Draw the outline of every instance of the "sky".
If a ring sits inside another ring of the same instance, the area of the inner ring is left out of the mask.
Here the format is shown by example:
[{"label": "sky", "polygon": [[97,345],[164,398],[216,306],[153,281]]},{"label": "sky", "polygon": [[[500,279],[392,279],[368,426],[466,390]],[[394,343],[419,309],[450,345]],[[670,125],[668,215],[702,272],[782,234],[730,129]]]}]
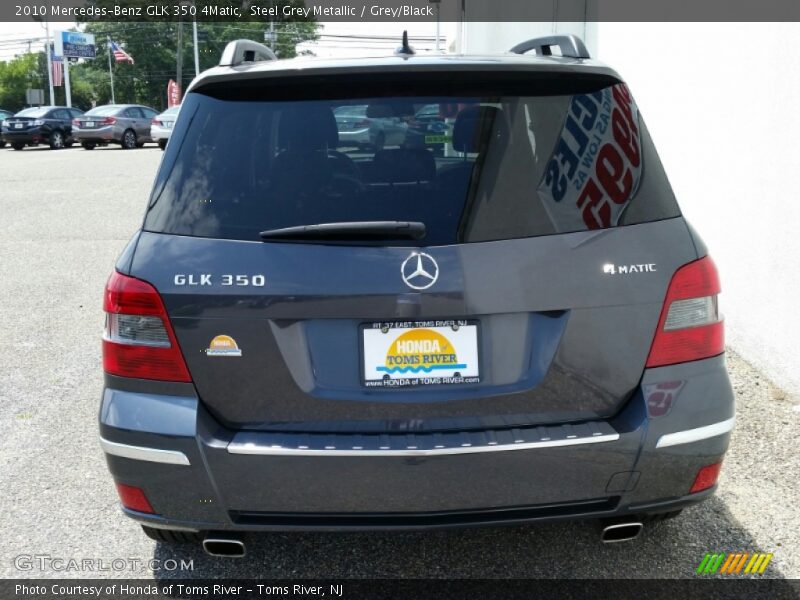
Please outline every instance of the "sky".
[{"label": "sky", "polygon": [[[332,23],[324,24],[319,42],[302,45],[302,49],[309,49],[316,55],[322,57],[341,57],[372,56],[390,53],[399,45],[403,30],[408,30],[412,45],[420,51],[434,50],[436,23],[377,22],[379,23]],[[0,60],[5,61],[12,59],[16,55],[27,51],[26,39],[42,38],[32,43],[32,48],[43,47],[45,30],[42,24],[32,21],[28,23],[0,22]],[[445,51],[448,38],[452,41],[455,31],[455,23],[442,23],[440,28],[441,42],[441,49]],[[52,25],[51,30],[69,28],[72,24],[58,23]],[[355,36],[341,38],[333,36]]]},{"label": "sky", "polygon": [[22,23],[0,22],[0,60],[6,61],[11,59],[16,55],[27,51],[27,45],[20,40],[24,38],[41,38],[41,41],[37,42],[39,50],[43,48],[45,32],[44,27],[39,23],[31,21]]}]

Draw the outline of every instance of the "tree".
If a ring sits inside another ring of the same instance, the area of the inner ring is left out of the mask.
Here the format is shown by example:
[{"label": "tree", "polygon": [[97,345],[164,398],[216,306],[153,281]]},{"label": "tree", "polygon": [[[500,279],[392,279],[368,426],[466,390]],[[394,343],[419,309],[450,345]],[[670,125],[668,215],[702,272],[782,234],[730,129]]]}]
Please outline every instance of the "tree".
[{"label": "tree", "polygon": [[[119,44],[134,58],[135,64],[112,62],[116,102],[124,103],[140,103],[160,109],[167,105],[167,82],[176,78],[178,30],[183,29],[181,89],[186,89],[194,76],[192,21],[160,21],[140,22],[94,22],[85,24],[85,32],[94,34],[98,48],[97,58],[86,61],[73,70],[76,80],[91,87],[97,104],[107,102],[110,95],[108,68],[107,40],[110,39]],[[217,64],[226,44],[233,40],[243,38],[263,41],[270,24],[263,21],[251,22],[243,19],[235,21],[198,22],[200,71],[205,70]],[[313,20],[301,21],[276,21],[274,25],[276,33],[274,48],[279,58],[293,58],[296,54],[295,46],[300,42],[317,39],[318,23]],[[254,0],[248,4],[270,5],[269,0]],[[96,0],[96,4],[101,5],[106,0]],[[198,10],[202,2],[198,2]]]},{"label": "tree", "polygon": [[[42,71],[39,67],[40,60],[45,58],[44,52],[24,54],[15,58],[8,62],[0,62],[0,107],[16,112],[26,106],[26,90],[30,88],[47,89],[46,70]],[[42,82],[42,72],[46,78]]]}]

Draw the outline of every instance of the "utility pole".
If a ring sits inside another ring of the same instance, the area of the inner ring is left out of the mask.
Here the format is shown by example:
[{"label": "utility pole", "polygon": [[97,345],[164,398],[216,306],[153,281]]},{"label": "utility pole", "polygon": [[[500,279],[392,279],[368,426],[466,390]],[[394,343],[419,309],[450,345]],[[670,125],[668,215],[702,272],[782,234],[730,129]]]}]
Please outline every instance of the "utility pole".
[{"label": "utility pole", "polygon": [[264,33],[264,38],[268,43],[268,47],[275,53],[276,41],[276,36],[274,22],[271,12],[274,4],[273,0],[270,0],[270,12],[269,31]]},{"label": "utility pole", "polygon": [[49,88],[50,106],[55,105],[54,90],[52,68],[52,51],[50,38],[49,21],[45,19],[46,39],[45,51],[47,59],[47,65]]},{"label": "utility pole", "polygon": [[66,106],[71,108],[71,88],[69,70],[69,58],[62,53],[62,60],[65,91]]},{"label": "utility pole", "polygon": [[460,25],[461,33],[461,45],[460,52],[464,55],[467,51],[467,19],[466,0],[461,0],[461,21]]},{"label": "utility pole", "polygon": [[435,45],[435,51],[439,52],[441,48],[440,41],[440,8],[441,0],[428,0],[429,3],[435,5],[436,19]]},{"label": "utility pole", "polygon": [[198,76],[200,71],[199,66],[199,61],[198,38],[198,33],[196,17],[193,17],[193,39],[194,55],[195,77]]},{"label": "utility pole", "polygon": [[176,69],[176,81],[179,91],[182,99],[182,73],[183,51],[183,21],[178,21],[178,33]]},{"label": "utility pole", "polygon": [[111,103],[116,105],[115,98],[114,83],[111,56],[111,41],[109,36],[107,39],[107,51],[109,74],[110,78],[111,96]]}]

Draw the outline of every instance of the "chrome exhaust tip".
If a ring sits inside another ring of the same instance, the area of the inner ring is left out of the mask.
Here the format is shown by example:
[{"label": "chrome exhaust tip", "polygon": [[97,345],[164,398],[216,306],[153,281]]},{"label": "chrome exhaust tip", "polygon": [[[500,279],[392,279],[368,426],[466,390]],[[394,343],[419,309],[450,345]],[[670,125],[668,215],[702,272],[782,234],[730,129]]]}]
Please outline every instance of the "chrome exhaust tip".
[{"label": "chrome exhaust tip", "polygon": [[204,551],[210,556],[230,558],[240,558],[245,556],[246,552],[245,544],[239,536],[234,534],[222,533],[211,533],[204,538],[202,544]]},{"label": "chrome exhaust tip", "polygon": [[600,540],[604,543],[612,543],[630,541],[638,537],[643,529],[643,523],[639,522],[626,522],[622,523],[618,523],[606,526],[602,531]]}]

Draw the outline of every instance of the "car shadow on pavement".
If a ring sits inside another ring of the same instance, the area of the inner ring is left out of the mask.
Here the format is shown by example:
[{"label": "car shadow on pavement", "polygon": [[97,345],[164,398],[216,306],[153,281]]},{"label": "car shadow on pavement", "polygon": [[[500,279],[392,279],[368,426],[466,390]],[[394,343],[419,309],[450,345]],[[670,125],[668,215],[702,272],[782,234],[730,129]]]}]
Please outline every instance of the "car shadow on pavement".
[{"label": "car shadow on pavement", "polygon": [[157,571],[156,579],[187,578],[551,578],[677,578],[696,577],[695,571],[706,552],[763,551],[777,554],[764,576],[783,578],[778,568],[780,548],[759,548],[746,529],[731,516],[722,500],[713,497],[701,505],[688,508],[677,518],[648,525],[637,540],[611,544],[600,543],[600,522],[586,521],[519,526],[406,532],[302,533],[263,533],[246,535],[247,555],[242,558],[217,558],[206,555],[199,545],[168,546],[158,543],[153,556],[162,564],[169,559],[193,561],[193,571]]}]

